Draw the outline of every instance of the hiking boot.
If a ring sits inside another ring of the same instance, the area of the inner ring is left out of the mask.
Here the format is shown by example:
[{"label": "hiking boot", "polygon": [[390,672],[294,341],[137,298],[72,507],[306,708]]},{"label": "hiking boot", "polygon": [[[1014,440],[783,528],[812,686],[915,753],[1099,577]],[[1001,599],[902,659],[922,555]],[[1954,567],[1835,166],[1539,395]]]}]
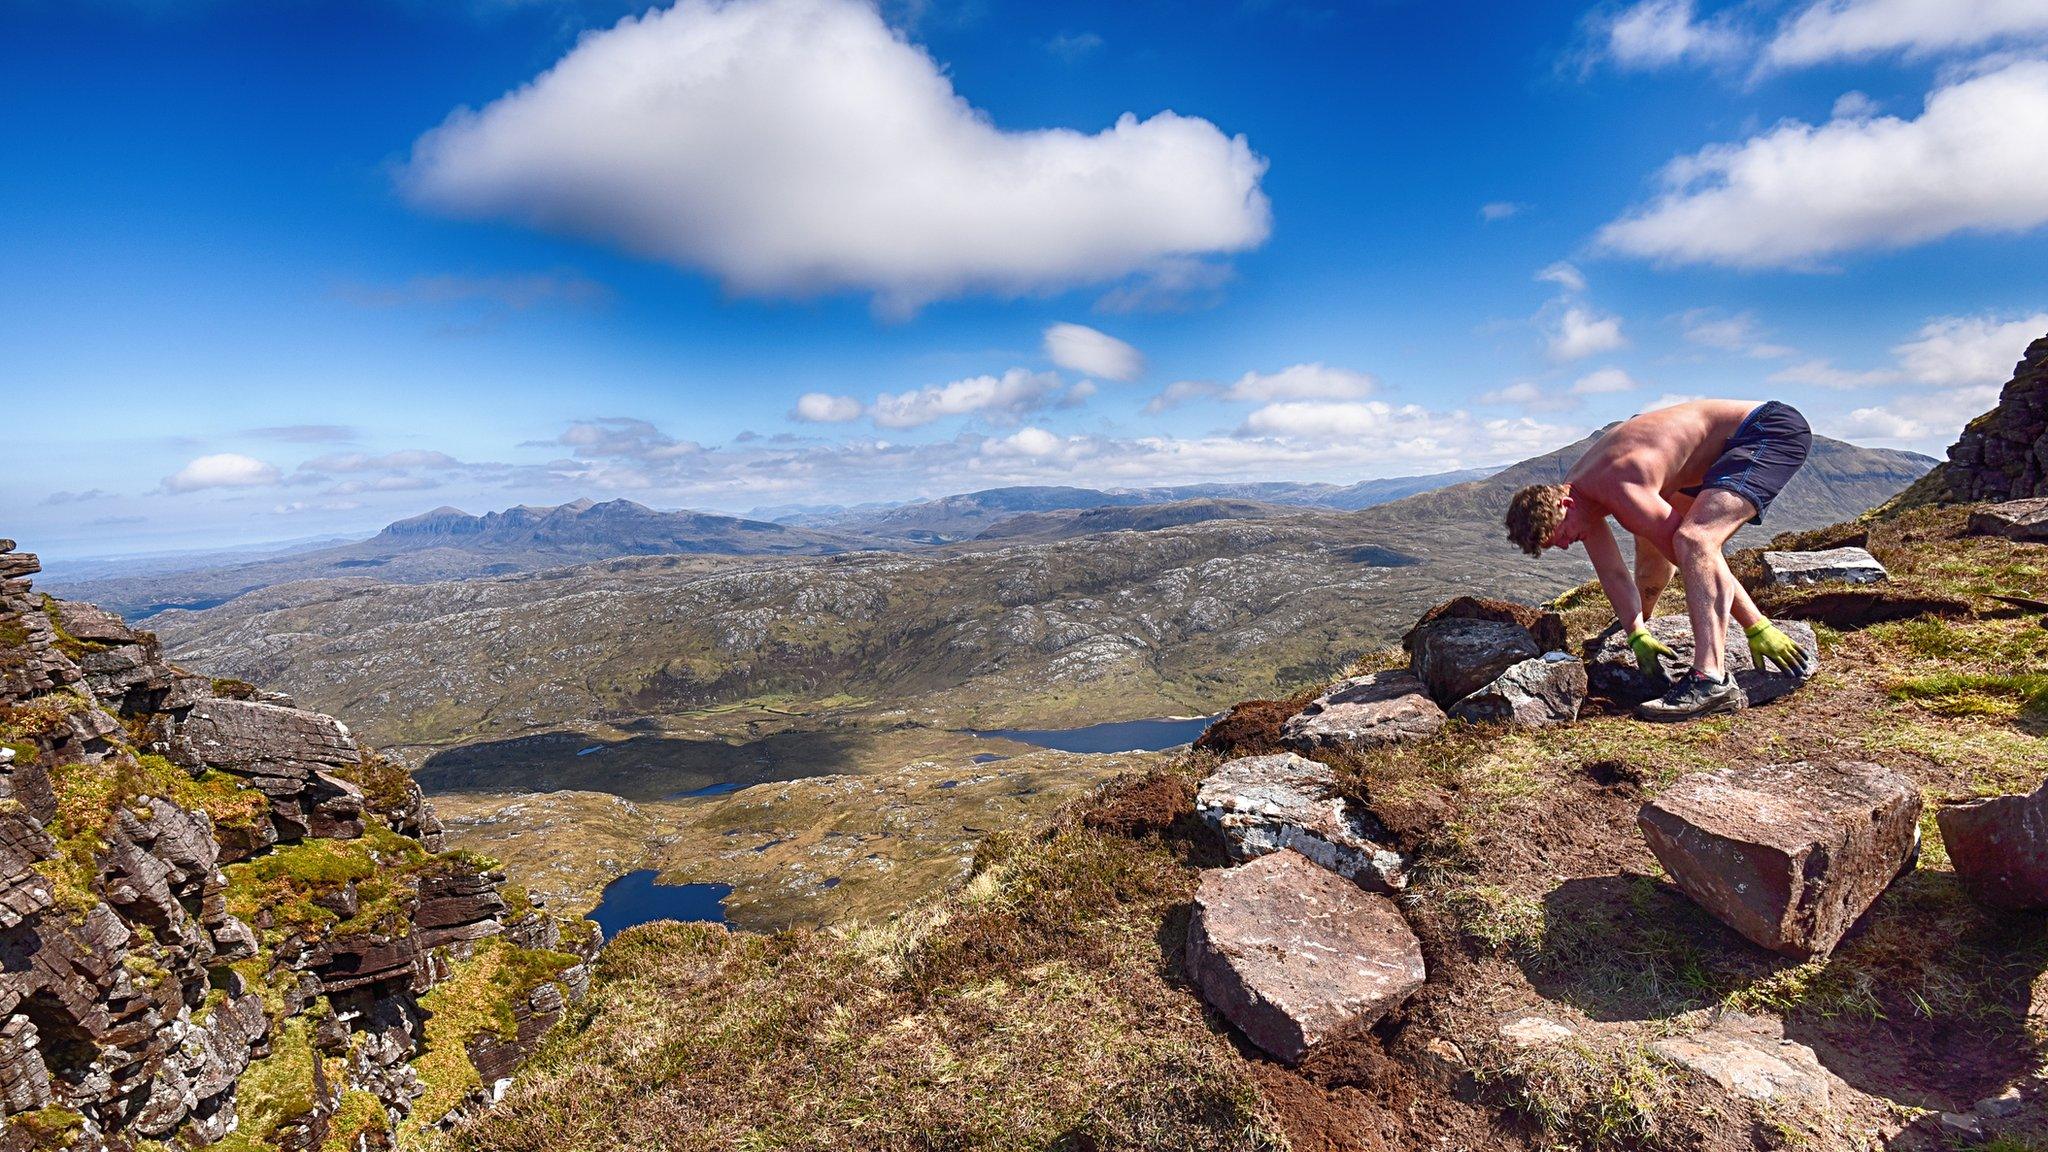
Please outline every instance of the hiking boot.
[{"label": "hiking boot", "polygon": [[1677,682],[1660,698],[1638,705],[1634,713],[1641,719],[1656,722],[1682,721],[1710,715],[1739,710],[1746,707],[1746,699],[1742,690],[1730,674],[1716,681],[1693,670]]}]

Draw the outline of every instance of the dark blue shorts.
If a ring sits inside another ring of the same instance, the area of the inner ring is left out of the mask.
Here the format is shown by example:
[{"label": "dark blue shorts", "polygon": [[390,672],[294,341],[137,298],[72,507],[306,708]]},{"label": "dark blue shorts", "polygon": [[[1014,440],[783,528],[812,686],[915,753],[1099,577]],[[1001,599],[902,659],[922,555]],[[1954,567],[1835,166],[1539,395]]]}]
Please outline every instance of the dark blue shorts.
[{"label": "dark blue shorts", "polygon": [[1752,411],[1729,438],[1723,451],[1707,471],[1700,484],[1681,488],[1682,493],[1695,496],[1708,489],[1727,490],[1749,501],[1757,511],[1749,523],[1761,524],[1765,511],[1804,462],[1811,446],[1811,431],[1805,418],[1793,406],[1770,400]]}]

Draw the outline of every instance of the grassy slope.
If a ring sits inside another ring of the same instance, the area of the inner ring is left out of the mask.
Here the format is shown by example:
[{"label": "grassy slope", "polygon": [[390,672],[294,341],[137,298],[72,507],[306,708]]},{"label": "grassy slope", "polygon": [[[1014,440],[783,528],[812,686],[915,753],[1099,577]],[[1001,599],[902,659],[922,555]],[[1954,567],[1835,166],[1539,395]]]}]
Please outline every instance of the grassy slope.
[{"label": "grassy slope", "polygon": [[[1964,1107],[2041,1067],[2048,939],[2041,916],[1991,915],[1957,887],[1930,817],[1920,870],[1898,881],[1830,960],[1803,964],[1761,953],[1694,907],[1663,878],[1633,826],[1640,801],[1692,768],[1826,755],[1874,760],[1914,777],[1932,799],[2033,788],[2044,770],[2044,716],[2023,675],[2048,664],[2044,618],[1985,595],[2048,595],[2048,549],[1955,535],[1962,513],[1940,509],[1875,524],[1871,546],[1907,588],[1962,596],[1983,615],[1960,621],[1908,620],[1823,636],[1827,669],[1792,701],[1674,730],[1601,715],[1547,733],[1472,729],[1339,768],[1417,860],[1416,882],[1404,900],[1431,967],[1430,984],[1377,1029],[1288,1071],[1243,1050],[1177,978],[1189,893],[1218,850],[1191,818],[1192,785],[1216,760],[1201,752],[1164,774],[1112,784],[1056,817],[1041,835],[991,840],[966,885],[879,928],[753,936],[656,924],[626,934],[602,958],[595,992],[497,1111],[456,1137],[471,1149],[674,1148],[1317,1148],[1429,1146],[1852,1147],[1889,1138],[1924,1109]],[[1646,1045],[1725,1006],[1777,1017],[1846,1081],[1826,1114],[1757,1109],[1649,1060]],[[1501,1019],[1536,1013],[1575,1029],[1570,1044],[1523,1051],[1497,1038]],[[2048,1119],[2036,1098],[2001,1148],[2048,1147]],[[1596,591],[1564,598],[1581,635],[1606,616]]]}]

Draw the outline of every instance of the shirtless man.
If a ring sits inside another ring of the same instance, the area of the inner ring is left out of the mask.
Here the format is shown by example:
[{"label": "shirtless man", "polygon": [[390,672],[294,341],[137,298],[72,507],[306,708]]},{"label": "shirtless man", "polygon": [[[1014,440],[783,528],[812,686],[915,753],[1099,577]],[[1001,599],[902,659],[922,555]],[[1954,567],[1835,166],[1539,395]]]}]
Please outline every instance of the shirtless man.
[{"label": "shirtless man", "polygon": [[[1572,467],[1562,484],[1532,485],[1515,494],[1505,519],[1510,539],[1531,555],[1582,542],[1642,670],[1663,680],[1659,657],[1676,657],[1645,625],[1675,568],[1683,572],[1694,643],[1693,667],[1660,698],[1639,706],[1636,713],[1646,720],[1679,720],[1742,708],[1746,699],[1724,666],[1724,639],[1730,616],[1744,626],[1754,661],[1803,676],[1811,670],[1809,658],[1785,633],[1766,620],[1727,566],[1722,547],[1746,523],[1761,523],[1765,510],[1806,459],[1812,435],[1802,414],[1784,403],[1702,399],[1639,415],[1610,430]],[[1633,580],[1607,522],[1610,515],[1635,537]]]}]

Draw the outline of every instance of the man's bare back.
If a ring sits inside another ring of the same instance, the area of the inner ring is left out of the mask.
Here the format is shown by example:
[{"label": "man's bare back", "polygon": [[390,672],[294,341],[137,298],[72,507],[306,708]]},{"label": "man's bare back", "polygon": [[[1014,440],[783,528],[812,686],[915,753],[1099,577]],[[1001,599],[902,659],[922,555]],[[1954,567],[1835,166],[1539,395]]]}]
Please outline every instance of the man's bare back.
[{"label": "man's bare back", "polygon": [[1632,417],[1602,437],[1572,468],[1565,479],[1576,492],[1598,498],[1621,486],[1646,488],[1669,499],[1683,486],[1697,484],[1733,434],[1760,402],[1713,399],[1687,402]]}]

